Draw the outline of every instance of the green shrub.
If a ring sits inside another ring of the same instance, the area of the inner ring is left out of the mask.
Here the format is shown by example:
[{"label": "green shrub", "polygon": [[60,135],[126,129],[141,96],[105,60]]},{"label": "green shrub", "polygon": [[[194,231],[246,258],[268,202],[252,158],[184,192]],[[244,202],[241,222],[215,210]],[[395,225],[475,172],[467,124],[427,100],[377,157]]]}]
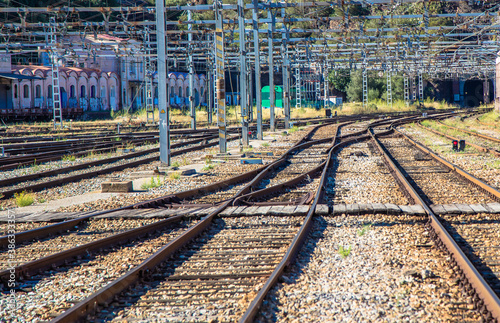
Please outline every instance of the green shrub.
[{"label": "green shrub", "polygon": [[76,159],[77,158],[73,155],[66,155],[62,157],[62,160],[65,161],[75,161]]},{"label": "green shrub", "polygon": [[152,188],[156,188],[162,186],[159,175],[158,177],[157,175],[157,180],[156,182],[154,177],[151,177],[151,179],[149,183],[145,183],[141,185],[141,188],[144,189],[148,190]]},{"label": "green shrub", "polygon": [[338,253],[343,257],[341,258],[345,258],[350,255],[351,250],[351,246],[350,246],[346,249],[344,246],[340,245],[338,251]]},{"label": "green shrub", "polygon": [[180,179],[180,173],[178,172],[172,172],[174,173],[170,173],[169,178],[172,180],[176,180]]},{"label": "green shrub", "polygon": [[271,145],[269,143],[265,142],[264,143],[263,142],[261,146],[264,147],[268,147]]},{"label": "green shrub", "polygon": [[211,170],[215,167],[214,166],[213,164],[209,164],[205,165],[202,169],[202,171],[206,171]]},{"label": "green shrub", "polygon": [[28,206],[34,203],[34,199],[33,195],[24,191],[23,192],[14,194],[16,203],[17,206],[22,207]]}]

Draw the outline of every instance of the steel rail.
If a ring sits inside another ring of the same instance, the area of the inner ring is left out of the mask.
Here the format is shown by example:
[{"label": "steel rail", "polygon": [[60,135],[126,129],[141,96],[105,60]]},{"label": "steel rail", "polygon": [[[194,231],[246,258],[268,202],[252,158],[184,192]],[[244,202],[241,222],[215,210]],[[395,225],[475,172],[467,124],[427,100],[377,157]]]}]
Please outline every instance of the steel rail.
[{"label": "steel rail", "polygon": [[409,136],[394,128],[394,130],[404,137],[419,149],[428,154],[433,158],[451,170],[457,173],[466,179],[492,195],[497,199],[500,199],[500,191],[491,186],[472,175],[455,165],[441,157],[428,148],[414,140]]},{"label": "steel rail", "polygon": [[[132,158],[147,154],[158,152],[160,150],[157,148],[154,148],[145,150],[108,158],[96,161],[93,161],[48,171],[11,178],[0,180],[0,187],[18,182],[22,182],[44,177],[46,177],[86,168],[103,164],[110,163],[120,160]],[[205,140],[209,140],[217,138],[216,134],[209,137],[187,141],[180,143],[172,144],[172,147],[175,148],[181,147],[187,145],[194,144]],[[1,193],[5,195],[5,192],[1,192]]]},{"label": "steel rail", "polygon": [[441,124],[446,127],[450,128],[463,132],[485,139],[496,142],[500,143],[500,139],[498,138],[493,137],[485,135],[480,133],[469,131],[468,130],[455,127],[448,125],[440,121],[437,121]]},{"label": "steel rail", "polygon": [[[16,279],[20,281],[42,270],[58,266],[72,259],[100,249],[112,247],[124,242],[132,240],[157,230],[159,230],[172,223],[180,221],[183,219],[183,215],[178,215],[140,227],[136,228],[78,246],[29,262],[14,267],[15,275]],[[6,282],[13,277],[11,277],[11,273],[12,269],[8,269],[0,271],[0,281]]]},{"label": "steel rail", "polygon": [[[500,157],[500,151],[499,151],[485,147],[472,143],[468,141],[465,141],[466,144],[471,146],[483,152],[489,153],[495,155],[496,157]],[[429,127],[427,127],[419,123],[417,125],[422,128],[426,130],[452,140],[458,141],[461,139],[443,133],[439,131]]]},{"label": "steel rail", "polygon": [[[0,192],[0,196],[3,195],[0,199],[5,199],[10,197],[17,193],[24,191],[36,191],[87,178],[97,175],[105,174],[131,167],[135,167],[144,163],[148,163],[157,160],[159,156],[151,156],[123,164],[109,167],[102,169],[56,179],[30,185],[7,190]],[[123,156],[111,157],[111,158],[90,162],[75,166],[75,170],[84,169],[98,165],[102,165],[124,159],[134,158],[139,156],[158,152],[160,148],[154,148],[145,151],[133,153]],[[23,176],[21,177],[31,178],[52,176],[54,171],[48,171],[49,175],[41,173]],[[194,150],[189,148],[170,152],[172,156],[179,155]],[[215,142],[195,146],[196,150],[209,147],[218,144]],[[181,146],[205,140],[206,139],[197,139],[192,141],[189,143],[178,143]],[[59,169],[59,173],[65,173],[64,169]],[[19,180],[19,178],[15,178],[14,180]],[[230,139],[234,140],[235,136]],[[12,178],[7,181],[13,180]]]},{"label": "steel rail", "polygon": [[[52,320],[51,322],[56,323],[66,322],[71,323],[83,320],[85,316],[96,310],[98,306],[108,304],[114,297],[122,292],[141,279],[148,278],[152,272],[154,268],[178,250],[200,234],[211,224],[214,217],[228,207],[234,198],[240,196],[250,184],[248,184],[234,195],[233,199],[228,200],[221,205],[214,211],[200,220],[200,221],[175,238],[147,259],[127,273],[83,300]],[[303,142],[313,130],[321,126],[316,126],[301,138],[298,143]],[[292,151],[295,146],[294,144],[287,152]],[[263,171],[269,168],[265,167]]]},{"label": "steel rail", "polygon": [[[360,139],[361,138],[352,138],[337,144],[330,147],[327,160],[325,161],[320,180],[315,196],[304,222],[288,248],[282,260],[277,266],[264,285],[259,291],[239,321],[239,323],[248,323],[252,322],[269,290],[275,285],[286,267],[290,265],[297,255],[309,232],[312,225],[312,219],[314,215],[316,207],[319,201],[323,196],[325,183],[327,175],[332,163],[333,157],[333,153],[337,150],[347,145]],[[369,139],[367,135],[364,139]]]},{"label": "steel rail", "polygon": [[[235,206],[242,204],[249,200],[251,198],[257,198],[272,194],[284,189],[288,187],[292,187],[304,180],[308,176],[310,177],[319,172],[323,169],[327,160],[320,162],[316,167],[289,180],[266,188],[248,193],[240,196],[233,201],[232,205]],[[303,144],[300,148],[305,148],[304,145],[310,146],[315,144],[319,144],[331,141],[332,145],[326,149],[327,153],[332,149],[338,139],[352,137],[366,132],[366,129],[358,132],[344,136],[338,136],[337,134],[330,138],[321,139]],[[338,129],[343,126],[351,123],[343,123],[345,124],[339,125]],[[356,140],[362,139],[358,137]]]},{"label": "steel rail", "polygon": [[[372,137],[378,149],[384,157],[392,170],[393,174],[397,174],[397,180],[401,182],[403,187],[414,200],[414,201],[422,206],[429,217],[430,224],[439,238],[453,257],[470,283],[474,288],[477,294],[483,301],[488,311],[498,320],[500,320],[500,300],[496,294],[487,283],[451,236],[444,227],[438,218],[431,209],[404,176],[399,168],[395,163],[393,159],[379,141],[376,136],[372,131]],[[423,145],[415,145],[421,150]],[[416,144],[414,141],[410,140],[411,144]],[[424,151],[428,151],[426,148]]]},{"label": "steel rail", "polygon": [[[52,234],[60,233],[61,232],[74,229],[75,226],[84,221],[88,220],[92,217],[121,210],[136,208],[138,208],[135,206],[147,203],[149,201],[141,202],[131,205],[114,209],[102,211],[74,219],[39,228],[16,233],[15,235],[0,236],[0,248],[5,248],[9,244],[9,240],[13,237],[17,243],[28,241],[37,238],[42,238]],[[199,149],[199,146],[172,152],[173,155],[179,155],[183,153]],[[215,144],[210,143],[206,145],[201,145],[208,147]],[[158,160],[156,156],[154,160]],[[218,185],[221,185],[219,181]]]}]

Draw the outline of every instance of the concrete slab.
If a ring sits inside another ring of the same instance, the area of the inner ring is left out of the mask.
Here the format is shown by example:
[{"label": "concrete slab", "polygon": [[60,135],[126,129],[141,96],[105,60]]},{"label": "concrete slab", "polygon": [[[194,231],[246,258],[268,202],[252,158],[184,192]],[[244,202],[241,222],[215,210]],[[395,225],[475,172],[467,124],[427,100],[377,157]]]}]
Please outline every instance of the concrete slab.
[{"label": "concrete slab", "polygon": [[32,205],[20,208],[15,208],[7,210],[0,211],[0,222],[10,214],[14,214],[16,221],[20,221],[23,222],[22,218],[26,216],[31,215],[36,216],[36,214],[42,214],[46,212],[54,212],[61,207],[63,207],[87,203],[102,199],[108,199],[114,196],[119,196],[126,193],[105,193],[93,192],[76,196],[50,201],[45,203]]},{"label": "concrete slab", "polygon": [[496,214],[500,213],[500,203],[494,202],[495,203],[490,203],[486,204],[486,207],[492,211],[490,212]]},{"label": "concrete slab", "polygon": [[465,204],[455,204],[455,206],[459,209],[462,214],[472,214],[476,213],[474,211],[469,205]]},{"label": "concrete slab", "polygon": [[477,213],[489,213],[488,211],[483,205],[479,204],[470,204],[469,206]]},{"label": "concrete slab", "polygon": [[387,208],[384,204],[380,203],[372,203],[371,205],[375,214],[379,213],[382,214],[386,214],[387,212]]},{"label": "concrete slab", "polygon": [[400,214],[401,212],[401,210],[398,205],[393,204],[389,203],[387,204],[383,204],[385,205],[387,209],[387,213],[390,214]]},{"label": "concrete slab", "polygon": [[220,213],[218,214],[221,216],[228,216],[232,214],[238,207],[232,206],[230,207],[228,207]]},{"label": "concrete slab", "polygon": [[231,215],[235,216],[236,215],[243,215],[240,213],[243,213],[241,212],[247,208],[247,206],[239,206]]},{"label": "concrete slab", "polygon": [[401,210],[403,214],[411,214],[413,215],[414,213],[411,207],[407,205],[399,205],[399,207]]},{"label": "concrete slab", "polygon": [[333,215],[344,214],[345,214],[347,209],[345,204],[339,204],[337,205],[333,205],[332,212]]},{"label": "concrete slab", "polygon": [[[305,215],[309,212],[310,206],[306,205],[298,205],[295,211],[296,216],[297,215]],[[325,205],[327,208],[327,213],[328,211],[328,207],[329,206]]]},{"label": "concrete slab", "polygon": [[373,207],[369,204],[364,203],[362,204],[358,204],[359,208],[360,215],[361,214],[372,214],[373,212]]},{"label": "concrete slab", "polygon": [[435,214],[446,214],[446,211],[443,206],[438,204],[439,205],[433,205],[435,204],[431,205],[430,206],[430,207]]},{"label": "concrete slab", "polygon": [[268,214],[273,215],[280,215],[281,210],[283,209],[283,206],[271,206],[270,211],[269,209]]},{"label": "concrete slab", "polygon": [[240,215],[247,216],[251,216],[255,215],[259,207],[260,206],[251,206],[249,207],[248,207],[241,212]]},{"label": "concrete slab", "polygon": [[133,189],[132,181],[109,181],[101,183],[101,192],[104,193],[127,193],[132,191]]},{"label": "concrete slab", "polygon": [[315,214],[318,215],[324,216],[329,214],[329,210],[328,205],[324,204],[318,204],[316,205]]},{"label": "concrete slab", "polygon": [[346,207],[346,213],[353,215],[358,215],[359,213],[359,205],[357,204],[347,204]]},{"label": "concrete slab", "polygon": [[447,214],[461,214],[461,212],[459,208],[456,205],[452,204],[444,204],[443,207],[445,210]]},{"label": "concrete slab", "polygon": [[260,206],[259,208],[258,206],[257,213],[260,214],[264,215],[268,213],[271,208],[271,206]]},{"label": "concrete slab", "polygon": [[292,205],[294,206],[284,206],[284,208],[280,211],[280,215],[295,215],[295,211],[297,207],[298,206]]},{"label": "concrete slab", "polygon": [[411,208],[414,214],[421,215],[426,215],[426,213],[423,207],[422,206],[417,204],[418,205],[410,205]]}]

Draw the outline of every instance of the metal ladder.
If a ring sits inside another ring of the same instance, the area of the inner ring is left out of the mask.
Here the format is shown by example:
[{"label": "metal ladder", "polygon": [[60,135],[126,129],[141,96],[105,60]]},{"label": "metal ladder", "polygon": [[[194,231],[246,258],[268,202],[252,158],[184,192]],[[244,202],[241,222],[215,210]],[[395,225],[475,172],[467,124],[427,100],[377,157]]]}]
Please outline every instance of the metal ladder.
[{"label": "metal ladder", "polygon": [[296,104],[296,108],[301,108],[301,84],[300,69],[298,68],[296,68]]},{"label": "metal ladder", "polygon": [[409,75],[405,74],[404,79],[404,98],[406,106],[408,107],[410,103],[409,100],[409,83],[408,76]]},{"label": "metal ladder", "polygon": [[56,29],[55,18],[51,16],[50,20],[51,28],[51,33],[50,37],[51,43],[51,60],[52,82],[52,98],[53,118],[53,122],[54,130],[58,125],[62,130],[63,126],[61,100],[59,81],[59,71],[57,63],[57,53],[55,49],[57,41],[56,36]]},{"label": "metal ladder", "polygon": [[392,88],[391,71],[389,70],[386,71],[387,77],[387,105],[391,107],[392,107],[393,104],[392,99]]},{"label": "metal ladder", "polygon": [[419,103],[422,104],[423,104],[423,89],[422,74],[421,69],[418,73],[418,83],[419,99]]},{"label": "metal ladder", "polygon": [[363,67],[362,78],[363,76],[363,90],[362,88],[363,94],[363,107],[366,107],[367,105],[368,100],[367,77],[367,72],[366,67]]},{"label": "metal ladder", "polygon": [[154,124],[154,110],[153,87],[153,79],[154,67],[152,63],[151,58],[152,51],[150,43],[150,36],[149,28],[145,28],[144,46],[146,51],[145,62],[145,98],[146,108],[147,124]]}]

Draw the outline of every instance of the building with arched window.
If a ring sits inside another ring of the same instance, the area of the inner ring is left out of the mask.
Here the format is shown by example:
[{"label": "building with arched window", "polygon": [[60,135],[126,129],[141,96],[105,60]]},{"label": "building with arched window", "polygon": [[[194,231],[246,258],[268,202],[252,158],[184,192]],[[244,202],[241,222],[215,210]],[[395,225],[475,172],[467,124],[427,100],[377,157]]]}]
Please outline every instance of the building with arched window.
[{"label": "building with arched window", "polygon": [[[59,80],[61,105],[62,109],[77,109],[82,112],[145,108],[146,101],[145,86],[146,73],[143,58],[139,55],[117,56],[109,44],[116,43],[115,47],[126,46],[140,50],[141,44],[136,41],[107,35],[87,35],[83,40],[79,37],[71,36],[64,37],[63,41],[75,44],[71,49],[67,50],[58,61],[59,69]],[[47,52],[41,50],[39,54],[39,65],[11,65],[10,55],[6,54],[0,56],[0,110],[7,109],[17,110],[22,109],[38,109],[49,112],[53,105],[52,91],[52,72]],[[169,102],[170,106],[180,108],[189,106],[189,97],[192,96],[196,106],[205,105],[207,101],[206,92],[207,85],[205,75],[201,74],[194,74],[193,88],[189,89],[189,74],[180,72],[170,72],[167,77]],[[158,104],[158,73],[153,73],[153,103]],[[87,54],[88,48],[95,48],[98,54],[92,57]],[[107,43],[107,49],[101,49],[101,43]],[[1,72],[5,72],[3,78]],[[7,74],[12,77],[7,78]]]}]

